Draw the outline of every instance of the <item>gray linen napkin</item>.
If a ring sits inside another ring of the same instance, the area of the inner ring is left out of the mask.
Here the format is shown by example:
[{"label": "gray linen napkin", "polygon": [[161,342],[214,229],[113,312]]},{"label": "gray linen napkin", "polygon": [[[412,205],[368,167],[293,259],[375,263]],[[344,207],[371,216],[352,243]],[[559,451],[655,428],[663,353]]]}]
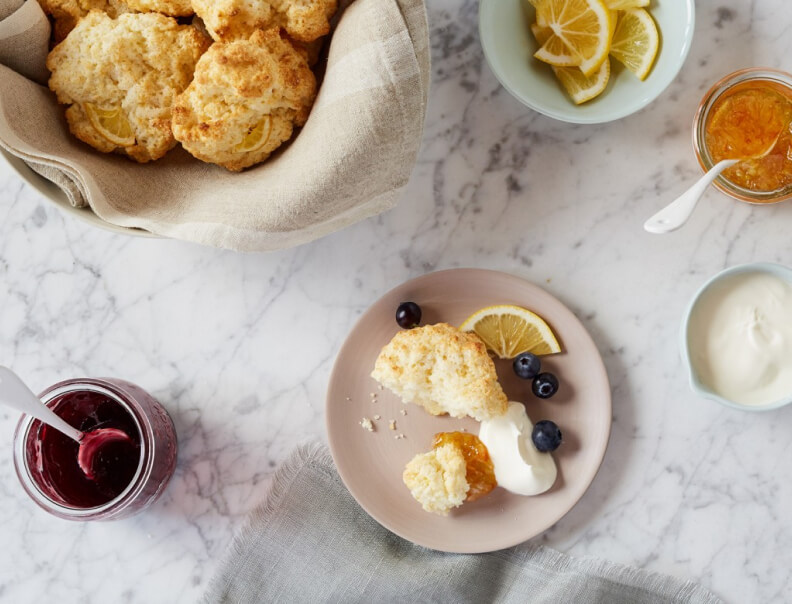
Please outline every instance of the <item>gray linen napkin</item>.
[{"label": "gray linen napkin", "polygon": [[310,444],[299,447],[276,472],[266,502],[254,511],[230,548],[204,599],[205,603],[302,602],[473,602],[609,604],[676,603],[715,604],[723,601],[698,584],[594,559],[575,559],[547,548],[526,544],[499,552],[477,555],[444,554],[414,545],[385,530],[359,507],[342,483],[324,444]]}]

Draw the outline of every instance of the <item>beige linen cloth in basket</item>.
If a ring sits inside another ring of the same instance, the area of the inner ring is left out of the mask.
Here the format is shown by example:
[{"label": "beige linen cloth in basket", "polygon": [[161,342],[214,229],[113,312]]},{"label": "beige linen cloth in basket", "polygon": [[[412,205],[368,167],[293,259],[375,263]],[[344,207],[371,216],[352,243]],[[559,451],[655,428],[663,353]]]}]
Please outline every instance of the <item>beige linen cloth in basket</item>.
[{"label": "beige linen cloth in basket", "polygon": [[141,165],[117,155],[98,152],[69,135],[63,110],[46,86],[45,56],[49,27],[35,0],[0,0],[0,145],[61,188],[74,206],[88,205],[101,219],[119,226],[142,228],[152,233],[218,247],[247,251],[271,250],[303,244],[391,208],[409,178],[421,141],[429,83],[429,56],[427,16],[423,0],[358,0],[347,2],[332,34],[325,74],[309,120],[293,141],[267,162],[237,175],[194,159],[179,147],[157,162]]}]

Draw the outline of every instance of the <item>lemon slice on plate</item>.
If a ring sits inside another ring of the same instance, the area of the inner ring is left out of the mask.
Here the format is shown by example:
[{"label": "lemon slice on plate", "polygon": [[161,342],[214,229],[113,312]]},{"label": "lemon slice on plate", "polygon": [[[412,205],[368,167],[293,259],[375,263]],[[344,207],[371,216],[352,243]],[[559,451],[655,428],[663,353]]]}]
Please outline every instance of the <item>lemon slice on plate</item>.
[{"label": "lemon slice on plate", "polygon": [[639,8],[626,10],[622,13],[614,31],[610,54],[622,63],[641,80],[646,79],[654,63],[659,47],[659,35],[657,27],[653,19],[646,10]]},{"label": "lemon slice on plate", "polygon": [[577,67],[553,67],[554,73],[561,83],[575,104],[581,104],[590,100],[601,94],[607,86],[610,75],[610,60],[606,59],[594,75],[590,77],[586,77]]},{"label": "lemon slice on plate", "polygon": [[[542,0],[537,7],[537,24],[551,28],[554,34],[560,38],[568,49],[569,53],[580,58],[580,68],[586,76],[593,75],[607,57],[610,46],[612,33],[612,14],[601,0]],[[533,56],[548,63],[551,57],[540,50]]]},{"label": "lemon slice on plate", "polygon": [[500,359],[510,359],[524,352],[530,352],[537,355],[545,355],[561,352],[561,348],[552,330],[542,318],[529,310],[514,305],[498,305],[484,308],[476,312],[466,319],[460,327],[461,331],[474,332]]},{"label": "lemon slice on plate", "polygon": [[269,140],[272,130],[272,121],[270,116],[265,116],[245,137],[234,149],[235,152],[251,152],[256,151],[263,147]]},{"label": "lemon slice on plate", "polygon": [[91,124],[97,131],[100,135],[110,142],[121,147],[128,147],[135,144],[135,135],[129,122],[121,107],[103,108],[92,103],[86,102],[84,108]]},{"label": "lemon slice on plate", "polygon": [[633,8],[642,8],[650,5],[650,0],[604,0],[606,7],[611,10],[625,10]]}]

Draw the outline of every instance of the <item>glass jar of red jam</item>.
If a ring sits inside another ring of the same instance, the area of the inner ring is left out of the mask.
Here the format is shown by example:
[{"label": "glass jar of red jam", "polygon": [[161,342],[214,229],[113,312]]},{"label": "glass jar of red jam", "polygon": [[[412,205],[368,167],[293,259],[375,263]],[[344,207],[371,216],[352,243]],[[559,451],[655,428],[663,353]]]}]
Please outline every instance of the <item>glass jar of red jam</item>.
[{"label": "glass jar of red jam", "polygon": [[140,512],[157,500],[164,490],[175,469],[177,454],[177,441],[173,423],[164,408],[146,392],[134,384],[115,378],[69,380],[57,383],[40,394],[39,398],[69,424],[85,433],[98,428],[118,428],[130,436],[130,440],[110,443],[101,448],[95,462],[95,476],[89,480],[77,464],[78,443],[54,429],[29,416],[22,416],[14,436],[14,463],[17,474],[26,492],[43,509],[60,518],[79,521],[120,519]]},{"label": "glass jar of red jam", "polygon": [[747,159],[724,171],[714,182],[715,186],[728,195],[741,201],[758,204],[775,203],[792,198],[792,75],[778,70],[763,68],[750,68],[732,73],[715,84],[703,98],[694,120],[693,137],[694,148],[701,167],[706,171],[723,159]]}]

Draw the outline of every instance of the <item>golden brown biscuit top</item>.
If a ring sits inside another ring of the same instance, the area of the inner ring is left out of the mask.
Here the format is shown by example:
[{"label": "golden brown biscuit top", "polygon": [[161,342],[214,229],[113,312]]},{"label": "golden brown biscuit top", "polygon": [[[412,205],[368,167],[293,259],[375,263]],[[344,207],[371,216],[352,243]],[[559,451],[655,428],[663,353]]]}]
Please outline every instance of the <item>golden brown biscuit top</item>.
[{"label": "golden brown biscuit top", "polygon": [[[238,170],[262,161],[276,148],[291,137],[293,127],[303,125],[307,119],[316,93],[316,81],[304,57],[275,29],[254,32],[249,39],[215,43],[196,65],[194,80],[174,104],[173,123],[174,134],[188,152],[201,160],[222,165],[231,170]],[[266,119],[267,139],[251,150],[243,142],[261,123]]]},{"label": "golden brown biscuit top", "polygon": [[276,27],[283,28],[293,39],[308,42],[315,40],[330,33],[330,20],[338,6],[337,0],[192,0],[195,11],[204,21],[209,32],[215,40],[247,39],[254,30]]},{"label": "golden brown biscuit top", "polygon": [[131,10],[124,0],[38,0],[45,13],[52,16],[55,20],[54,29],[55,41],[60,42],[73,30],[79,20],[93,10],[104,12],[113,19]]},{"label": "golden brown biscuit top", "polygon": [[191,81],[196,63],[211,42],[191,26],[180,25],[175,19],[156,13],[127,13],[114,20],[102,12],[93,11],[79,21],[77,27],[48,55],[47,66],[52,73],[48,86],[56,93],[59,103],[73,105],[66,111],[71,131],[82,140],[103,151],[115,150],[91,119],[90,105],[104,112],[118,112],[127,120],[134,134],[135,143],[122,151],[141,162],[160,157],[175,144],[170,127],[172,101]]},{"label": "golden brown biscuit top", "polygon": [[192,6],[191,0],[125,0],[130,9],[140,12],[157,12],[171,16],[191,16],[194,12]]}]

